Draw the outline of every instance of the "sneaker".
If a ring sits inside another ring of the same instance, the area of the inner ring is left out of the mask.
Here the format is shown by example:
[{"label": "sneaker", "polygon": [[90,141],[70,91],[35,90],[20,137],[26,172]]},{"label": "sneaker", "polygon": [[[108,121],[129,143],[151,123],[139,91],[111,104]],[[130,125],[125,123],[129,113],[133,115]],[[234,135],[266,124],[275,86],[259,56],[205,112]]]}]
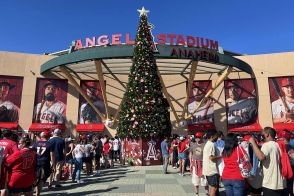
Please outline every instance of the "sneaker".
[{"label": "sneaker", "polygon": [[80,184],[85,182],[82,180],[78,180],[77,183]]},{"label": "sneaker", "polygon": [[175,166],[172,168],[177,169],[177,167]]},{"label": "sneaker", "polygon": [[63,186],[59,184],[58,184],[54,186],[57,188],[59,188]]}]

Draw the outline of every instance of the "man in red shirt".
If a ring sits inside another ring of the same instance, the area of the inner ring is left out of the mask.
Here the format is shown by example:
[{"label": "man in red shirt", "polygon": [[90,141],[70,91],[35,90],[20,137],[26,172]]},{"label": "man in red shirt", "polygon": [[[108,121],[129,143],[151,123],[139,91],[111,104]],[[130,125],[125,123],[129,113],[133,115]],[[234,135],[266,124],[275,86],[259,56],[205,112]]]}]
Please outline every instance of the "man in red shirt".
[{"label": "man in red shirt", "polygon": [[6,171],[5,167],[2,166],[2,162],[4,161],[7,156],[17,151],[18,151],[17,143],[12,140],[13,134],[12,130],[7,129],[2,130],[3,138],[4,139],[0,140],[0,178],[1,183],[0,184],[1,188],[4,188],[7,180],[6,175],[7,171]]},{"label": "man in red shirt", "polygon": [[8,189],[10,194],[13,195],[18,195],[22,193],[27,196],[29,196],[33,195],[32,188],[33,184],[35,180],[36,160],[36,152],[28,147],[31,145],[31,141],[29,138],[25,137],[19,141],[19,144],[20,150],[13,153],[13,154],[9,155],[5,161],[5,165],[9,168],[10,172],[10,179],[8,185]]}]

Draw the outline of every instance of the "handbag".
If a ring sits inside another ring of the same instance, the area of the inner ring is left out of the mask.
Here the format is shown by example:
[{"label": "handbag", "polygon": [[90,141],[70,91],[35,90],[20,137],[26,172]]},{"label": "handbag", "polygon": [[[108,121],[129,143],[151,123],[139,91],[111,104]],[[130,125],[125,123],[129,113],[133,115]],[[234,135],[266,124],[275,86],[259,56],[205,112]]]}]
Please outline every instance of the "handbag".
[{"label": "handbag", "polygon": [[[247,154],[241,146],[241,149],[238,145],[237,150],[237,162],[239,166],[240,171],[243,178],[247,178],[251,177],[251,172],[252,166],[250,162],[250,160]],[[239,152],[240,150],[240,153],[244,156],[240,157]]]}]

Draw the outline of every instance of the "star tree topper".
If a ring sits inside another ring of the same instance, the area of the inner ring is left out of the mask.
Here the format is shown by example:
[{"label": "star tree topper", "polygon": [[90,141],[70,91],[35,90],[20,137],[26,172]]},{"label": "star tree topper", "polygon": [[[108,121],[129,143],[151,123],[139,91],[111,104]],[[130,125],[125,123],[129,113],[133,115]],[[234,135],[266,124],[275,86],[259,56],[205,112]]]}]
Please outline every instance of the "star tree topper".
[{"label": "star tree topper", "polygon": [[147,17],[147,15],[150,11],[145,9],[144,6],[143,6],[141,10],[137,9],[137,10],[140,14],[140,16],[146,15]]}]

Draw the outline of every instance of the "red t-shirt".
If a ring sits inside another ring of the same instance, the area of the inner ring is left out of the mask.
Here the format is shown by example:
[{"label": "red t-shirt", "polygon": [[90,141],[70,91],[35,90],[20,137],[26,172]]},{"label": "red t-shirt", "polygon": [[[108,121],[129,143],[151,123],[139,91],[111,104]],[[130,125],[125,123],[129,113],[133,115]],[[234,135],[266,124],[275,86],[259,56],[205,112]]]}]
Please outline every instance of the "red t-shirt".
[{"label": "red t-shirt", "polygon": [[188,140],[183,140],[185,141],[180,142],[178,147],[179,153],[182,153],[186,148],[186,147]]},{"label": "red t-shirt", "polygon": [[4,140],[0,140],[0,148],[4,148],[3,155],[3,157],[7,157],[5,156],[10,155],[15,152],[18,151],[17,143],[11,140],[7,139],[2,139]]},{"label": "red t-shirt", "polygon": [[26,188],[31,187],[35,179],[36,156],[36,152],[31,149],[25,148],[18,151],[7,157],[6,161],[6,165],[11,169],[11,175],[10,180],[8,185],[11,187],[16,188]]},{"label": "red t-shirt", "polygon": [[[244,179],[241,175],[240,169],[237,160],[238,159],[237,152],[237,148],[235,148],[230,157],[223,157],[224,163],[224,169],[222,175],[222,179],[227,180],[244,180]],[[239,157],[242,158],[243,156],[243,155],[240,149],[239,150]],[[244,152],[245,152],[244,148],[243,151]]]},{"label": "red t-shirt", "polygon": [[110,146],[111,147],[109,142],[106,142],[104,145],[103,150],[103,154],[109,154],[110,150]]}]

